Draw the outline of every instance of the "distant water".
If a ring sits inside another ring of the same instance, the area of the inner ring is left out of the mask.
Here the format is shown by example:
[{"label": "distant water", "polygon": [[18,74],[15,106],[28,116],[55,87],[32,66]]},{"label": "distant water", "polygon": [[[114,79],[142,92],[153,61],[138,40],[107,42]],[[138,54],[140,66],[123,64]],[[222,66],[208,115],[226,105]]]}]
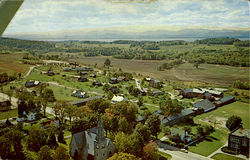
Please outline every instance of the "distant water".
[{"label": "distant water", "polygon": [[[166,41],[181,40],[189,42],[195,42],[193,41],[209,38],[207,37],[202,37],[204,38],[200,37],[202,38],[172,38],[156,39],[80,39],[75,41],[98,41],[111,42],[119,40],[123,40],[138,41]],[[73,39],[52,39],[50,40],[46,40],[49,41],[69,41]],[[243,41],[248,40],[250,40],[249,38],[237,38]],[[234,36],[233,38],[235,38]]]}]

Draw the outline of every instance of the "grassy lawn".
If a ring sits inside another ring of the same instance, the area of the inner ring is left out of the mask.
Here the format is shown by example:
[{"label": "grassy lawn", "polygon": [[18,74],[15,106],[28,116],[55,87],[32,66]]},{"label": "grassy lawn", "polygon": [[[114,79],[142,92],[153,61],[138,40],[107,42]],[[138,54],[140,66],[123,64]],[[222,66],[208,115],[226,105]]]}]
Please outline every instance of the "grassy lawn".
[{"label": "grassy lawn", "polygon": [[158,152],[160,156],[166,158],[167,160],[171,160],[172,158],[172,156],[166,153],[162,152],[158,151],[160,152]]},{"label": "grassy lawn", "polygon": [[[208,120],[215,120],[215,119],[220,123],[221,127],[225,127],[225,123],[229,116],[236,115],[241,117],[243,122],[243,127],[249,129],[249,104],[237,101],[237,102],[232,103],[218,108],[217,109],[210,112],[199,115],[194,118],[194,121],[198,123],[204,123],[204,121],[208,122],[209,123]],[[209,124],[211,125],[213,124],[211,123]]]},{"label": "grassy lawn", "polygon": [[13,109],[15,110],[11,110],[4,112],[0,112],[0,120],[6,119],[9,118],[15,117],[19,114],[18,113],[17,109]]},{"label": "grassy lawn", "polygon": [[249,117],[248,119],[249,111],[249,104],[240,102],[237,101],[237,102],[217,108],[217,109],[207,113],[194,117],[194,121],[196,124],[211,125],[213,126],[213,121],[214,123],[215,119],[218,124],[216,126],[216,131],[212,133],[209,137],[202,142],[199,143],[194,146],[189,146],[189,151],[200,154],[206,156],[210,155],[212,153],[222,146],[224,145],[227,140],[228,135],[229,131],[228,130],[225,126],[225,124],[229,116],[235,115],[240,116],[242,119],[244,128],[248,128],[249,130]]},{"label": "grassy lawn", "polygon": [[229,155],[221,153],[218,153],[212,157],[213,159],[218,160],[244,160],[242,158],[236,157]]},{"label": "grassy lawn", "polygon": [[222,146],[224,145],[224,144],[227,140],[227,133],[225,136],[225,133],[219,130],[217,130],[211,134],[201,142],[196,144],[195,146],[189,146],[189,148],[188,150],[195,153],[205,156],[207,156],[209,155],[218,149]]}]

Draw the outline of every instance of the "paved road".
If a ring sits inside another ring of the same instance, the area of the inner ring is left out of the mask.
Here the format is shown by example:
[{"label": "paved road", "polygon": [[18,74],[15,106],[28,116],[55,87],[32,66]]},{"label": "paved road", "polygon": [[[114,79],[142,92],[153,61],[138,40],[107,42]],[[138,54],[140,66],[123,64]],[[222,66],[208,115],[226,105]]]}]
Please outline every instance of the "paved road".
[{"label": "paved road", "polygon": [[158,150],[165,153],[169,154],[173,157],[172,158],[171,160],[209,160],[212,158],[205,157],[198,154],[193,153],[191,152],[185,153],[181,151],[180,150],[180,149],[163,143],[159,142],[158,143],[159,148]]}]

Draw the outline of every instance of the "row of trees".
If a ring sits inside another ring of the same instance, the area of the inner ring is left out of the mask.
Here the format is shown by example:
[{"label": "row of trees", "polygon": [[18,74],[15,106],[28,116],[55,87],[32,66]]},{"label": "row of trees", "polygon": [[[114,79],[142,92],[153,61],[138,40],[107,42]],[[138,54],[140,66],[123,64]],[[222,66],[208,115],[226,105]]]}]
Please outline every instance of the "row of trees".
[{"label": "row of trees", "polygon": [[[61,143],[66,143],[63,137],[63,133],[64,132],[60,131],[58,137],[58,142],[57,141],[55,136],[56,132],[56,128],[52,126],[47,126],[46,129],[41,127],[40,125],[33,125],[27,130],[23,128],[22,123],[8,127],[1,130],[0,135],[0,157],[4,159],[28,159],[32,160],[37,159],[46,159],[46,157],[53,157],[53,159],[63,159],[67,160],[70,159],[69,154],[65,151],[68,151],[63,147],[58,145],[59,141]],[[56,152],[52,152],[53,149]]]},{"label": "row of trees", "polygon": [[16,72],[14,75],[9,75],[6,73],[0,73],[0,85],[1,85],[8,82],[16,80],[19,76],[19,79],[21,77],[21,73],[18,74],[18,76]]},{"label": "row of trees", "polygon": [[240,89],[242,89],[249,90],[250,86],[249,88],[249,82],[243,82],[239,80],[236,80],[233,85],[233,87]]}]

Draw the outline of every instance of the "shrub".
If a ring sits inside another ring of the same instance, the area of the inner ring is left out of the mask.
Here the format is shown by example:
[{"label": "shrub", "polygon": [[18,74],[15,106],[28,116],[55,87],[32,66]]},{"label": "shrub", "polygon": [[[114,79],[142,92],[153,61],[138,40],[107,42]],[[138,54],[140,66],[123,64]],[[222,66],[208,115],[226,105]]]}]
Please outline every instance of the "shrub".
[{"label": "shrub", "polygon": [[221,150],[226,153],[237,155],[235,154],[237,153],[236,150],[229,149],[228,147],[223,147]]}]

